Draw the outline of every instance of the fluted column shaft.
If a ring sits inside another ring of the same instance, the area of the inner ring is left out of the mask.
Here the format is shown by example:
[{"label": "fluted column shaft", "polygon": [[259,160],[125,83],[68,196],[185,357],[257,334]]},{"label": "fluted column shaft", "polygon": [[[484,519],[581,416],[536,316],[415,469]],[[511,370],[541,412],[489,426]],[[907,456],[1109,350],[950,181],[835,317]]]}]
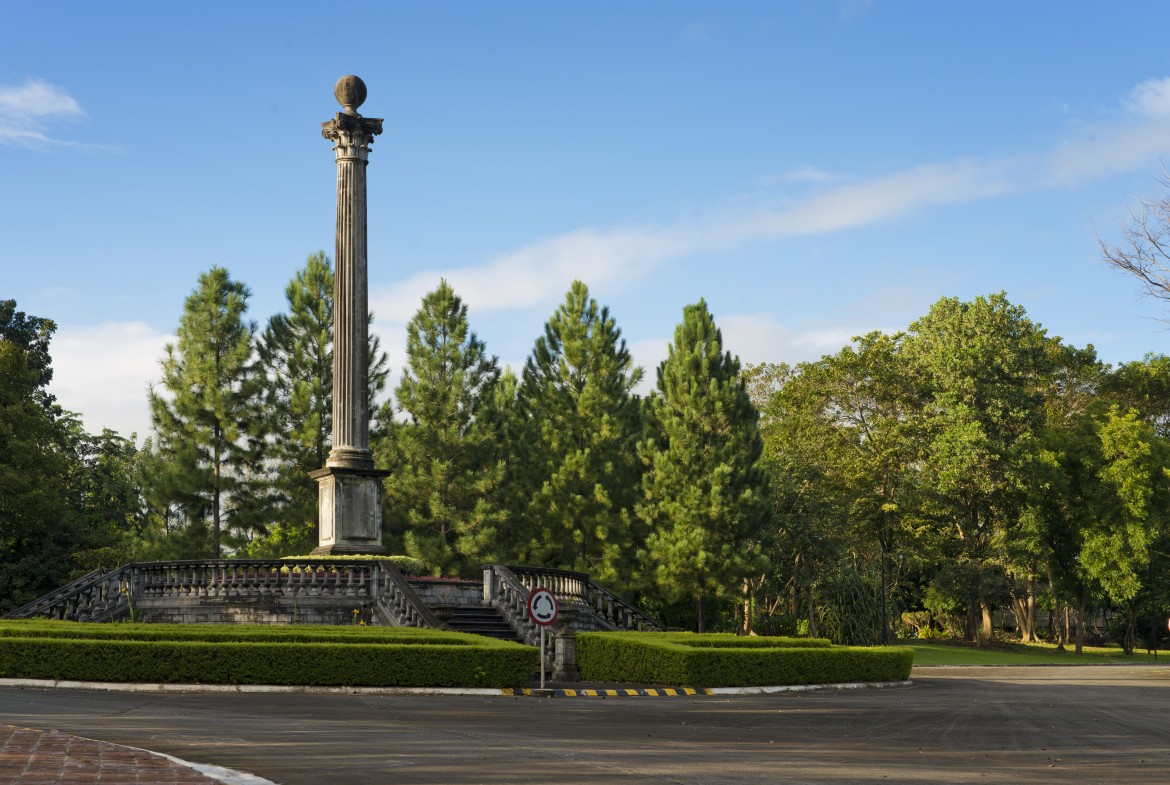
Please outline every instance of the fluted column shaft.
[{"label": "fluted column shaft", "polygon": [[333,372],[333,443],[325,466],[366,469],[374,466],[369,446],[367,237],[366,170],[370,145],[382,129],[382,120],[339,112],[334,119],[323,124],[323,135],[335,143],[337,174]]}]

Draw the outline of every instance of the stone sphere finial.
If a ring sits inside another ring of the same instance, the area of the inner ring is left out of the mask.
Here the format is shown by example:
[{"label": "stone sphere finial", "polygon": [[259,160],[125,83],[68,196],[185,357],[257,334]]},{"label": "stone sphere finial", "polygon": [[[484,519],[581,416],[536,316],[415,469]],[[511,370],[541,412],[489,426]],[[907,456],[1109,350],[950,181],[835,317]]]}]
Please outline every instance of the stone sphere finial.
[{"label": "stone sphere finial", "polygon": [[367,94],[366,86],[360,78],[354,75],[345,75],[338,80],[334,89],[335,98],[347,114],[355,114],[358,107],[365,101]]}]

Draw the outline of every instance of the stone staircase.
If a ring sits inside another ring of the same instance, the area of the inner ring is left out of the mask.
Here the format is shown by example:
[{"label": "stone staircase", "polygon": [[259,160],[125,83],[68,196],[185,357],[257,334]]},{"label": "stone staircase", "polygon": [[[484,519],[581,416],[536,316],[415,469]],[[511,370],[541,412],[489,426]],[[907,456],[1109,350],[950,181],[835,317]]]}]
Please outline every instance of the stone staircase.
[{"label": "stone staircase", "polygon": [[446,613],[441,611],[437,614],[443,619],[448,627],[456,631],[481,635],[498,639],[525,643],[516,631],[504,618],[496,606],[463,606],[445,609]]},{"label": "stone staircase", "polygon": [[551,660],[557,632],[664,629],[660,622],[593,581],[587,574],[563,570],[497,564],[484,566],[482,581],[404,576],[388,562],[362,559],[329,560],[306,557],[282,560],[195,560],[128,564],[115,571],[92,573],[27,605],[5,614],[5,618],[44,618],[97,622],[137,619],[143,622],[298,624],[353,624],[357,619],[379,625],[453,629],[537,646],[540,641],[539,627],[528,617],[527,604],[532,589],[545,588],[556,596],[561,612],[555,629],[545,636],[546,652]]}]

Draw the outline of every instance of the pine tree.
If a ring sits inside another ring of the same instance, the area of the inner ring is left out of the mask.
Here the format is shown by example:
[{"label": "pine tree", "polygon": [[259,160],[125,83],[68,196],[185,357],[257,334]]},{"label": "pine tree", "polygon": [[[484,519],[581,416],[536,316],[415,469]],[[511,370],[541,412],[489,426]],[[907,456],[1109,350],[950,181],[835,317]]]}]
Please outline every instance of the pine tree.
[{"label": "pine tree", "polygon": [[149,398],[157,445],[169,468],[167,472],[174,504],[182,511],[188,526],[210,529],[205,554],[217,558],[222,554],[226,535],[233,532],[245,536],[262,524],[263,501],[258,493],[260,402],[261,385],[254,357],[255,323],[244,320],[250,293],[245,285],[231,280],[226,268],[214,267],[199,277],[198,285],[185,302],[175,344],[167,344],[162,365],[162,390],[151,388]]},{"label": "pine tree", "polygon": [[509,534],[519,558],[541,566],[568,568],[590,573],[595,579],[628,587],[632,581],[632,555],[639,541],[631,512],[639,491],[639,467],[634,448],[640,434],[640,404],[631,391],[641,378],[641,369],[632,367],[631,356],[607,308],[601,308],[582,282],[575,281],[527,360],[517,396],[516,466],[510,481],[519,526]]},{"label": "pine tree", "polygon": [[252,549],[276,546],[306,552],[316,544],[317,484],[307,473],[324,466],[330,447],[331,421],[333,301],[334,276],[328,259],[321,251],[309,256],[303,269],[297,272],[285,289],[288,311],[271,317],[256,348],[266,375],[267,451],[274,492],[273,527],[268,536],[278,542],[256,543]]},{"label": "pine tree", "polygon": [[699,632],[704,630],[704,598],[735,592],[755,569],[759,554],[753,543],[765,523],[767,486],[759,461],[762,451],[757,412],[739,375],[739,360],[723,350],[722,336],[703,300],[686,307],[666,360],[658,366],[656,394],[649,399],[650,436],[639,444],[638,453],[648,468],[643,478],[644,497],[636,511],[649,529],[642,556],[660,591],[672,598],[694,598]]},{"label": "pine tree", "polygon": [[[257,345],[258,358],[263,369],[265,390],[264,453],[266,468],[271,481],[269,519],[272,525],[266,536],[249,544],[248,553],[261,556],[308,552],[317,543],[318,486],[308,473],[324,466],[331,446],[332,412],[333,303],[335,278],[330,259],[320,250],[311,255],[284,289],[289,311],[271,317]],[[389,414],[377,408],[374,400],[383,392],[388,374],[387,361],[376,335],[369,335],[369,412],[376,413],[372,437],[380,435],[378,418],[389,419]]]},{"label": "pine tree", "polygon": [[488,415],[500,373],[497,358],[486,355],[484,343],[469,329],[466,306],[444,279],[436,290],[427,294],[407,328],[407,362],[395,394],[400,410],[410,418],[396,429],[402,463],[388,487],[389,501],[407,512],[406,552],[424,561],[438,574],[470,573],[492,552],[497,528],[504,519],[496,498],[504,464],[498,458],[499,439],[495,421]]}]

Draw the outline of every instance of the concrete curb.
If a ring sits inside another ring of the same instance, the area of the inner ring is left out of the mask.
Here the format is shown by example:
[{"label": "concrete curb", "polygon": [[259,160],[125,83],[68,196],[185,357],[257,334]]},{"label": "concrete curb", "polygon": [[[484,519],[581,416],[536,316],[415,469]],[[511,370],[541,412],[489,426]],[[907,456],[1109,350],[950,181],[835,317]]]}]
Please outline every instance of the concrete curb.
[{"label": "concrete curb", "polygon": [[81,689],[122,692],[203,693],[260,693],[414,695],[500,696],[504,692],[498,688],[362,687],[346,687],[279,685],[168,684],[152,683],[123,683],[26,679],[0,679],[0,686],[42,688]]},{"label": "concrete curb", "polygon": [[36,688],[46,689],[51,688],[143,693],[188,693],[273,694],[280,693],[303,694],[426,695],[444,696],[604,698],[613,697],[687,697],[753,695],[821,690],[877,689],[912,686],[913,681],[828,684],[705,688],[678,687],[670,688],[559,688],[542,690],[530,688],[346,687],[280,685],[226,685],[88,682],[83,681],[22,679],[0,679],[0,686]]},{"label": "concrete curb", "polygon": [[271,781],[249,773],[213,765],[193,763],[164,753],[126,745],[118,745],[85,737],[75,737],[106,745],[111,745],[165,759],[176,765],[191,769],[210,778],[222,782],[226,785],[278,785]]}]

